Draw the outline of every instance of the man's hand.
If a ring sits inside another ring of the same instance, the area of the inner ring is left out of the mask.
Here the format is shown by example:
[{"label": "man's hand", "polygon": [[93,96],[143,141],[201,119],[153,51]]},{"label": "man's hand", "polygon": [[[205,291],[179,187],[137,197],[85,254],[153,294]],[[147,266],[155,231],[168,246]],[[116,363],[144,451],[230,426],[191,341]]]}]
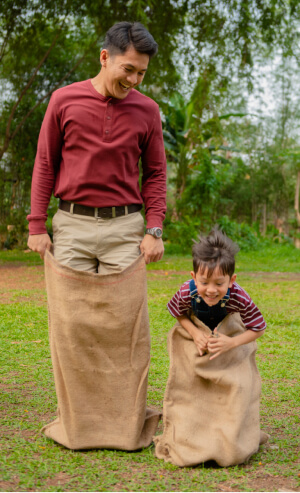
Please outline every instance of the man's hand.
[{"label": "man's hand", "polygon": [[45,252],[46,250],[53,251],[53,245],[49,236],[46,232],[45,234],[33,235],[29,235],[29,236],[27,244],[30,249],[35,252],[39,253],[42,260],[44,258]]},{"label": "man's hand", "polygon": [[149,234],[146,234],[143,239],[140,246],[141,253],[145,256],[144,257],[146,264],[150,263],[151,262],[156,262],[162,259],[164,251],[164,249],[163,240],[160,238],[158,239]]}]

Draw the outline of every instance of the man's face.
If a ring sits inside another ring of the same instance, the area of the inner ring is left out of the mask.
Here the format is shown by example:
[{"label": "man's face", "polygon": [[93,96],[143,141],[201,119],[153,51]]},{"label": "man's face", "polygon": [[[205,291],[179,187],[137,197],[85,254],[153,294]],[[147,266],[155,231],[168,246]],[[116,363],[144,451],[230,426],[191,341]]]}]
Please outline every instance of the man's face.
[{"label": "man's face", "polygon": [[208,268],[201,274],[199,270],[196,274],[192,271],[191,274],[195,282],[197,289],[198,293],[207,305],[211,306],[215,305],[224,297],[228,290],[232,285],[236,278],[235,273],[230,279],[230,275],[224,275],[217,266],[210,277],[207,276]]},{"label": "man's face", "polygon": [[142,82],[148,66],[149,60],[149,56],[146,54],[142,54],[136,51],[133,47],[129,47],[125,53],[112,55],[105,49],[101,51],[100,58],[101,64],[102,66],[101,73],[103,73],[103,87],[101,93],[105,96],[124,100],[131,90]]}]

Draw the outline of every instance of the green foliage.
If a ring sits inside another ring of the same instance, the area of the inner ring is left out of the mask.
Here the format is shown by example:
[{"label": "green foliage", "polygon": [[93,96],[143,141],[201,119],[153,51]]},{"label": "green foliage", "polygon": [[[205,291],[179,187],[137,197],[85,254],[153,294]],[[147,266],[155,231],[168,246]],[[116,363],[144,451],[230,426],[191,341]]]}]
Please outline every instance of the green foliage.
[{"label": "green foliage", "polygon": [[188,216],[181,218],[181,221],[172,221],[167,219],[164,224],[164,240],[167,246],[169,254],[179,254],[190,253],[194,239],[196,240],[199,234],[201,223],[200,219],[195,219],[193,220]]},{"label": "green foliage", "polygon": [[239,224],[229,219],[228,216],[224,216],[219,219],[217,223],[221,228],[232,240],[236,242],[241,250],[245,251],[249,251],[258,249],[259,245],[259,240],[256,234],[255,230],[248,225],[244,223]]},{"label": "green foliage", "polygon": [[[180,221],[173,222],[168,219],[165,221],[164,232],[164,236],[169,254],[183,253],[187,253],[191,252],[193,240],[197,241],[199,234],[208,234],[214,223],[211,222],[209,217],[202,219],[198,218],[192,219],[188,216],[183,216]],[[256,250],[263,247],[265,244],[265,240],[258,236],[255,229],[244,223],[238,223],[229,219],[226,215],[218,219],[215,224],[218,224],[221,228],[231,239],[237,243],[242,251]]]},{"label": "green foliage", "polygon": [[[184,0],[178,3],[167,0],[132,0],[125,2],[118,0],[45,0],[3,0],[0,5],[0,78],[3,97],[0,102],[0,223],[5,226],[11,223],[11,210],[18,209],[26,214],[29,208],[30,183],[39,130],[51,92],[57,87],[94,76],[99,71],[99,52],[105,31],[114,23],[121,20],[142,21],[159,43],[159,53],[152,60],[141,90],[159,102],[163,115],[165,143],[168,161],[168,193],[172,219],[197,224],[196,218],[206,221],[207,216],[214,224],[221,216],[228,215],[233,220],[250,224],[260,222],[262,231],[271,222],[290,217],[293,205],[296,173],[298,166],[297,143],[290,135],[299,116],[298,103],[293,104],[291,93],[296,94],[291,75],[293,59],[299,59],[298,26],[300,15],[300,7],[296,1],[278,0],[267,4],[258,0],[214,0],[205,3],[201,0]],[[282,90],[280,95],[281,109],[274,119],[272,132],[268,119],[252,121],[247,115],[247,91],[251,90],[253,62],[265,64],[265,58],[277,55],[283,58],[277,78],[281,80]]]}]

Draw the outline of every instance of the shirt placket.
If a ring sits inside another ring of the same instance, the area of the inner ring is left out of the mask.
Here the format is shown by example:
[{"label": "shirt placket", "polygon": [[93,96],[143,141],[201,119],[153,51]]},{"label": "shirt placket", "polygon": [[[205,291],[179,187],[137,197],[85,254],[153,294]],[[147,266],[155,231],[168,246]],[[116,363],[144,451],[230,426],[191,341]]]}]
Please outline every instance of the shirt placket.
[{"label": "shirt placket", "polygon": [[112,124],[113,108],[113,104],[111,100],[110,99],[107,103],[104,117],[103,128],[103,141],[108,142],[112,141]]}]

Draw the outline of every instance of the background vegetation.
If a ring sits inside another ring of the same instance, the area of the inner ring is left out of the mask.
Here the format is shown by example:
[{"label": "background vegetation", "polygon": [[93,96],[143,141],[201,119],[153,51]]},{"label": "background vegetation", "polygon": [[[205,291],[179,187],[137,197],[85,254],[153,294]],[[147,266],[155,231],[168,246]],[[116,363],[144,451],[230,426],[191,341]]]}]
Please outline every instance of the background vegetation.
[{"label": "background vegetation", "polygon": [[[183,0],[176,2],[169,0],[80,0],[1,0],[0,12],[0,249],[26,245],[27,228],[26,217],[30,208],[30,185],[39,129],[50,95],[57,87],[94,76],[99,70],[99,52],[105,31],[115,22],[126,19],[143,21],[160,45],[159,54],[151,62],[151,67],[141,90],[156,100],[161,109],[168,163],[168,210],[165,225],[165,239],[178,250],[190,249],[191,238],[196,237],[200,228],[205,231],[219,221],[226,231],[243,237],[244,246],[253,248],[262,234],[278,240],[300,242],[299,189],[300,185],[299,142],[299,47],[300,5],[298,0],[210,0]],[[50,219],[55,207],[54,199],[49,210]]]}]

